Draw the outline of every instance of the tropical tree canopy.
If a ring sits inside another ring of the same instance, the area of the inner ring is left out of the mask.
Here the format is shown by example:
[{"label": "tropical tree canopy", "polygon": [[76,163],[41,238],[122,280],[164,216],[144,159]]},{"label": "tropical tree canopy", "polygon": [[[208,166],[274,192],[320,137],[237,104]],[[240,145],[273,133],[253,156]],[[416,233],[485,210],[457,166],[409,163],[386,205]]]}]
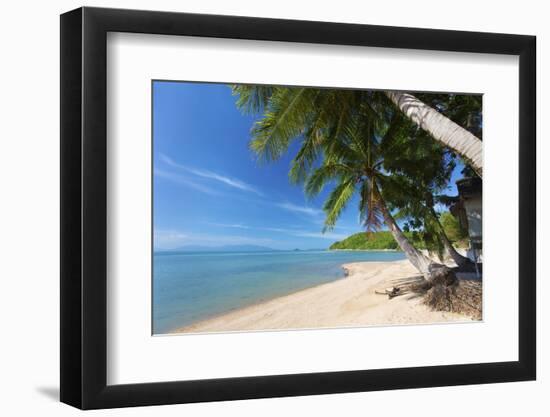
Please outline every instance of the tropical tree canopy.
[{"label": "tropical tree canopy", "polygon": [[463,127],[454,122],[439,111],[429,106],[411,94],[402,92],[386,91],[385,93],[390,100],[411,120],[418,126],[427,132],[437,141],[461,155],[473,170],[481,177],[483,168],[483,153],[481,140],[469,131]]},{"label": "tropical tree canopy", "polygon": [[[421,128],[442,145],[461,156],[471,171],[481,177],[482,173],[482,99],[480,95],[441,93],[417,93],[413,96],[409,93],[390,91],[347,90],[247,85],[235,85],[232,90],[239,96],[237,105],[245,111],[251,113],[261,113],[269,103],[290,111],[290,115],[309,103],[316,106],[310,109],[323,119],[341,116],[346,111],[355,111],[358,105],[373,107],[384,107],[392,113],[397,110],[414,122],[416,126]],[[279,113],[274,106],[274,117]],[[312,100],[312,93],[319,100]]]},{"label": "tropical tree canopy", "polygon": [[[292,159],[289,175],[291,182],[304,184],[305,193],[311,197],[318,195],[327,185],[332,187],[323,207],[326,215],[324,230],[331,230],[354,195],[359,195],[359,213],[362,224],[367,231],[378,230],[384,223],[412,263],[428,278],[432,262],[411,244],[396,222],[394,216],[401,218],[408,229],[420,230],[427,247],[441,254],[445,247],[451,246],[447,238],[442,239],[443,230],[433,209],[433,195],[441,192],[447,185],[456,163],[456,152],[434,141],[430,133],[411,122],[410,118],[390,103],[384,93],[372,91],[237,85],[233,89],[238,96],[237,105],[245,111],[262,115],[253,127],[250,147],[261,161],[275,161],[287,152],[294,141],[299,141],[299,149]],[[460,121],[466,117],[453,100],[465,107],[474,105],[455,99],[439,97],[434,104]],[[472,119],[472,129],[476,130],[477,122]]]}]

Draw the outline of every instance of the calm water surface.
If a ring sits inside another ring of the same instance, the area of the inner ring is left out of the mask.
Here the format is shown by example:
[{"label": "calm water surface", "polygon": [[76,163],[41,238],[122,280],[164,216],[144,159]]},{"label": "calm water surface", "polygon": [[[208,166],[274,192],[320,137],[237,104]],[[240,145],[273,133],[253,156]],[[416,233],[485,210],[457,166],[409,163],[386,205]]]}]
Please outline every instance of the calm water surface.
[{"label": "calm water surface", "polygon": [[404,259],[404,254],[400,252],[321,251],[275,251],[267,252],[159,252],[154,254],[153,280],[153,334],[169,333],[179,327],[264,300],[291,293],[309,287],[343,278],[344,272],[341,267],[344,263],[364,261],[388,261]]}]

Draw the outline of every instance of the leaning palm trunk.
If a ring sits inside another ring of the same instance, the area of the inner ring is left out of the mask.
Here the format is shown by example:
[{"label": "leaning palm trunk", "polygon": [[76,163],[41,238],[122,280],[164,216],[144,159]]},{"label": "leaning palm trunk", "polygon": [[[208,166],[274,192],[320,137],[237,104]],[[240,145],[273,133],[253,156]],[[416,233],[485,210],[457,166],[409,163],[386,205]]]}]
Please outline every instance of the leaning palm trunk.
[{"label": "leaning palm trunk", "polygon": [[456,290],[458,283],[455,273],[450,268],[432,261],[415,248],[408,240],[397,224],[379,193],[378,194],[378,205],[384,217],[386,223],[395,239],[410,261],[422,274],[425,279],[420,288],[426,289],[425,303],[436,310],[450,311],[454,311],[460,303],[465,304],[460,300],[456,301]]},{"label": "leaning palm trunk", "polygon": [[458,253],[448,238],[443,227],[440,222],[436,212],[432,206],[431,213],[437,223],[439,230],[439,234],[445,248],[447,252],[453,261],[460,267],[464,267],[474,264],[469,258],[465,257]]},{"label": "leaning palm trunk", "polygon": [[465,257],[458,253],[449,240],[444,231],[442,231],[440,235],[442,241],[448,254],[459,267],[464,267],[474,264],[469,258]]},{"label": "leaning palm trunk", "polygon": [[384,200],[378,192],[379,206],[381,210],[386,224],[399,246],[403,251],[408,259],[423,276],[426,280],[431,281],[431,266],[433,266],[434,262],[413,246],[400,228],[387,207]]},{"label": "leaning palm trunk", "polygon": [[463,157],[471,166],[478,175],[482,177],[483,164],[482,157],[482,144],[481,140],[431,107],[419,100],[414,96],[407,93],[392,91],[386,91],[385,94],[402,112],[416,124],[431,135],[434,139],[451,149]]}]

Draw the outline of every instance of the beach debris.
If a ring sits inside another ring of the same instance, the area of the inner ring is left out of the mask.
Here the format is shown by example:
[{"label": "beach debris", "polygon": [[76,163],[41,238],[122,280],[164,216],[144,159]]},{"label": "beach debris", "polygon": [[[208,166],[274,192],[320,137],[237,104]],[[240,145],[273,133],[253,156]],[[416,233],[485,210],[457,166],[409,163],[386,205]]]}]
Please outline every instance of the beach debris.
[{"label": "beach debris", "polygon": [[435,285],[426,292],[424,299],[424,303],[432,309],[438,311],[445,311],[463,314],[471,317],[475,320],[482,320],[482,281],[477,279],[472,280],[464,279],[460,279],[454,284],[449,286],[443,285]]},{"label": "beach debris", "polygon": [[482,315],[482,279],[459,279],[456,273],[460,268],[450,268],[444,265],[435,264],[430,266],[430,279],[422,281],[411,286],[410,291],[423,295],[423,302],[434,311],[444,311],[462,314],[469,316],[476,320],[480,320]]},{"label": "beach debris", "polygon": [[389,287],[382,291],[380,290],[375,290],[375,293],[381,295],[388,295],[388,298],[391,299],[396,296],[400,295],[402,293],[401,288],[397,287]]}]

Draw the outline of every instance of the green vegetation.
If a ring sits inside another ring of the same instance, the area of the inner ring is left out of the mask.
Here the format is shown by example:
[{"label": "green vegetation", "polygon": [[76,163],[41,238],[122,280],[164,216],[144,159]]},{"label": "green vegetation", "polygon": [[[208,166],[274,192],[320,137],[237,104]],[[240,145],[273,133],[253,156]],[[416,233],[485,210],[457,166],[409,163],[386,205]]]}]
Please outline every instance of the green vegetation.
[{"label": "green vegetation", "polygon": [[[370,233],[360,232],[352,235],[341,241],[333,243],[329,248],[331,250],[401,250],[397,242],[389,231],[380,231]],[[461,229],[458,219],[448,212],[443,212],[439,219],[446,235],[453,244],[458,247],[463,247],[467,246],[467,233]],[[408,240],[412,242],[417,249],[425,249],[429,247],[424,240],[425,236],[422,232],[417,232],[413,231],[404,233]]]},{"label": "green vegetation", "polygon": [[[445,249],[458,264],[469,261],[455,251],[434,208],[434,199],[447,189],[459,154],[481,175],[482,167],[476,163],[481,153],[476,151],[469,155],[468,150],[482,149],[480,140],[448,118],[452,118],[470,130],[482,123],[475,117],[481,107],[480,96],[428,95],[418,98],[406,93],[290,87],[237,85],[232,88],[237,97],[237,105],[245,112],[261,116],[255,123],[251,131],[250,148],[260,161],[269,162],[278,160],[289,152],[293,152],[288,179],[295,184],[302,184],[307,198],[318,198],[326,187],[330,189],[323,206],[325,218],[323,231],[333,229],[344,210],[355,198],[359,204],[359,217],[363,227],[369,234],[361,233],[335,244],[330,248],[362,249],[402,249],[411,263],[430,281],[433,261],[418,249],[427,248],[441,257]],[[453,137],[460,130],[460,146],[448,147]],[[416,124],[419,114],[423,114],[421,125]],[[415,109],[422,109],[421,113],[414,115]],[[401,228],[397,220],[405,222]],[[380,231],[384,226],[389,232]],[[290,146],[297,141],[298,147]]]},{"label": "green vegetation", "polygon": [[464,242],[468,236],[466,231],[462,229],[458,220],[458,219],[449,212],[443,212],[440,217],[440,222],[447,236],[452,243],[458,243],[458,246],[463,246]]},{"label": "green vegetation", "polygon": [[398,245],[390,232],[386,231],[380,231],[371,233],[360,232],[352,235],[345,239],[334,243],[328,248],[331,250],[344,250],[348,249],[359,250],[394,250],[398,249]]},{"label": "green vegetation", "polygon": [[[331,250],[401,250],[395,239],[389,231],[368,232],[358,232],[341,241],[333,243],[329,248]],[[418,232],[406,232],[405,234],[408,239],[414,243],[415,247],[423,250],[425,247]]]}]

